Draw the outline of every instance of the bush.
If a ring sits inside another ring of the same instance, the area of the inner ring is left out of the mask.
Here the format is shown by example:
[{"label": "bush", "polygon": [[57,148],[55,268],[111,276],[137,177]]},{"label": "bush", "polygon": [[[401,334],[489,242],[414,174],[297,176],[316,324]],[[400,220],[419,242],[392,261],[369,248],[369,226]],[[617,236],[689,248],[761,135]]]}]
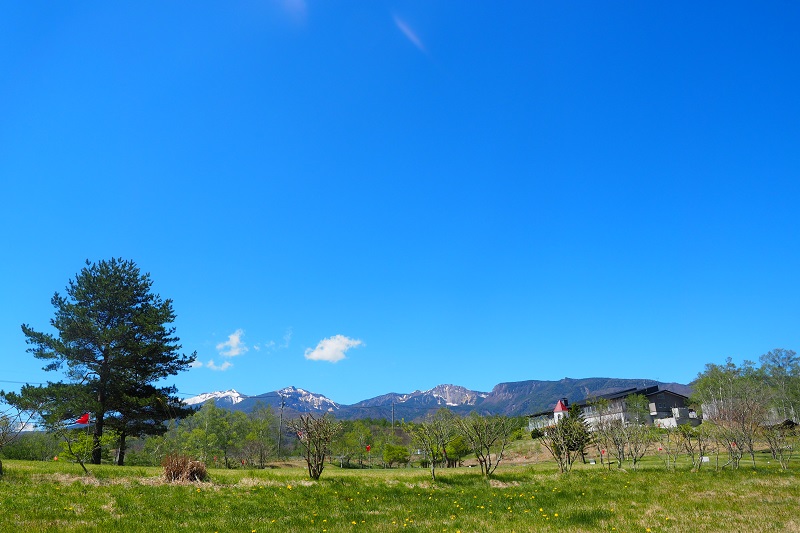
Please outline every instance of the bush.
[{"label": "bush", "polygon": [[188,457],[184,455],[167,455],[162,462],[165,479],[170,482],[179,481],[205,481],[208,477],[206,466],[204,462],[192,460]]}]

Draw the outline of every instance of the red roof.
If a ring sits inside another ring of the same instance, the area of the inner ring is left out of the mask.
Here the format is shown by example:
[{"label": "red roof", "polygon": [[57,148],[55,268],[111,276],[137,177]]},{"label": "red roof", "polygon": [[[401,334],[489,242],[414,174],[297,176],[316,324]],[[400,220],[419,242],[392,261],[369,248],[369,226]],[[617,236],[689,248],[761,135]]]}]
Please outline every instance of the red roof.
[{"label": "red roof", "polygon": [[563,412],[568,411],[568,409],[562,400],[559,400],[556,405],[554,409],[554,412]]}]

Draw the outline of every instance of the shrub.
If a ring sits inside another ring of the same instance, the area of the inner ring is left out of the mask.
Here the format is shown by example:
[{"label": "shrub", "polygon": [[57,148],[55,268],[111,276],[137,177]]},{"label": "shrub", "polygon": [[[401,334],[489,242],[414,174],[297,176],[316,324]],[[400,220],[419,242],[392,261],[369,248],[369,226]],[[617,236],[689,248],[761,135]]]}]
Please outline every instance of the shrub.
[{"label": "shrub", "polygon": [[206,466],[203,462],[193,460],[184,455],[175,455],[167,455],[162,461],[162,465],[164,469],[164,476],[166,480],[171,482],[178,481],[205,481],[208,477]]}]

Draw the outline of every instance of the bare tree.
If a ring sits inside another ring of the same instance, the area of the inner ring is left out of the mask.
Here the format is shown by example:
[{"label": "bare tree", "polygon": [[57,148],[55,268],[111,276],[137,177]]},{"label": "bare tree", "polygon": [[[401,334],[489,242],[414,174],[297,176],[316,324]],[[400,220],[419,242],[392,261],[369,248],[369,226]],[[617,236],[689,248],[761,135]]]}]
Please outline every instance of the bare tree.
[{"label": "bare tree", "polygon": [[455,419],[460,432],[466,439],[476,456],[480,465],[482,474],[488,478],[492,475],[502,460],[504,451],[515,428],[513,419],[499,415],[483,416],[473,412],[469,416]]},{"label": "bare tree", "polygon": [[622,418],[622,413],[617,411],[610,403],[607,399],[597,399],[593,404],[598,414],[597,420],[594,427],[595,442],[601,453],[601,459],[604,455],[608,456],[607,460],[610,468],[612,456],[615,460],[618,468],[621,468],[626,456],[626,439],[624,431],[624,422]]},{"label": "bare tree", "polygon": [[687,425],[682,425],[677,428],[683,450],[688,454],[691,460],[693,469],[700,469],[703,462],[703,458],[707,456],[708,451],[712,441],[711,426],[707,424],[702,424],[701,426],[695,427]]},{"label": "bare tree", "polygon": [[[31,422],[35,416],[35,412],[25,412],[3,403],[0,406],[0,451],[7,444],[14,440]],[[0,461],[0,477],[3,473],[2,466],[2,461]],[[3,394],[0,390],[0,399]]]},{"label": "bare tree", "polygon": [[641,459],[646,453],[652,444],[654,439],[651,428],[647,425],[649,412],[649,405],[646,397],[639,394],[634,394],[627,397],[625,400],[628,419],[626,424],[622,424],[621,428],[627,448],[627,453],[632,462],[634,470],[636,470]]},{"label": "bare tree", "polygon": [[310,412],[290,421],[287,426],[297,434],[300,443],[304,449],[310,478],[316,480],[320,477],[324,468],[324,461],[329,452],[331,443],[341,428],[341,424],[337,422],[330,416],[315,417]]},{"label": "bare tree", "polygon": [[554,424],[537,431],[542,444],[551,454],[556,461],[562,473],[569,472],[578,456],[582,455],[586,445],[591,441],[591,436],[583,420],[578,416],[577,411],[571,409],[570,416],[564,417]]},{"label": "bare tree", "polygon": [[407,425],[407,431],[411,434],[413,443],[419,447],[429,459],[432,479],[435,480],[435,470],[437,460],[446,460],[446,447],[456,435],[455,417],[449,409],[441,408],[434,413],[430,413],[419,423]]},{"label": "bare tree", "polygon": [[778,461],[782,469],[788,469],[789,462],[792,457],[794,448],[794,442],[797,432],[796,427],[792,425],[791,421],[785,421],[782,423],[763,427],[761,434],[768,445],[773,458]]},{"label": "bare tree", "polygon": [[658,433],[659,443],[659,451],[663,452],[665,460],[665,468],[668,470],[675,470],[678,457],[683,449],[681,436],[678,427],[661,428]]}]

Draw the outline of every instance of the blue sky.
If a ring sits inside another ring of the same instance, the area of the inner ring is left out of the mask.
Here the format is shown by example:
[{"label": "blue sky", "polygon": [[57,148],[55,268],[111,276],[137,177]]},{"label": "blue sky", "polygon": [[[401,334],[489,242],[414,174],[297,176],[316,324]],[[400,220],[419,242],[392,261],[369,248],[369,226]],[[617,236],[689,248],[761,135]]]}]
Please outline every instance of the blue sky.
[{"label": "blue sky", "polygon": [[54,311],[49,300],[90,260],[126,257],[151,274],[156,292],[173,300],[184,351],[198,353],[198,366],[172,380],[184,395],[231,388],[252,395],[295,384],[346,404],[387,392],[408,392],[450,382],[483,391],[502,381],[608,376],[688,382],[710,361],[753,359],[775,347],[800,350],[800,226],[797,209],[800,198],[800,4],[793,2],[523,2],[255,0],[223,2],[113,3],[102,2],[10,3],[0,6],[0,166],[3,206],[0,215],[4,259],[0,264],[0,389],[59,378],[26,352],[21,323],[46,331]]}]

